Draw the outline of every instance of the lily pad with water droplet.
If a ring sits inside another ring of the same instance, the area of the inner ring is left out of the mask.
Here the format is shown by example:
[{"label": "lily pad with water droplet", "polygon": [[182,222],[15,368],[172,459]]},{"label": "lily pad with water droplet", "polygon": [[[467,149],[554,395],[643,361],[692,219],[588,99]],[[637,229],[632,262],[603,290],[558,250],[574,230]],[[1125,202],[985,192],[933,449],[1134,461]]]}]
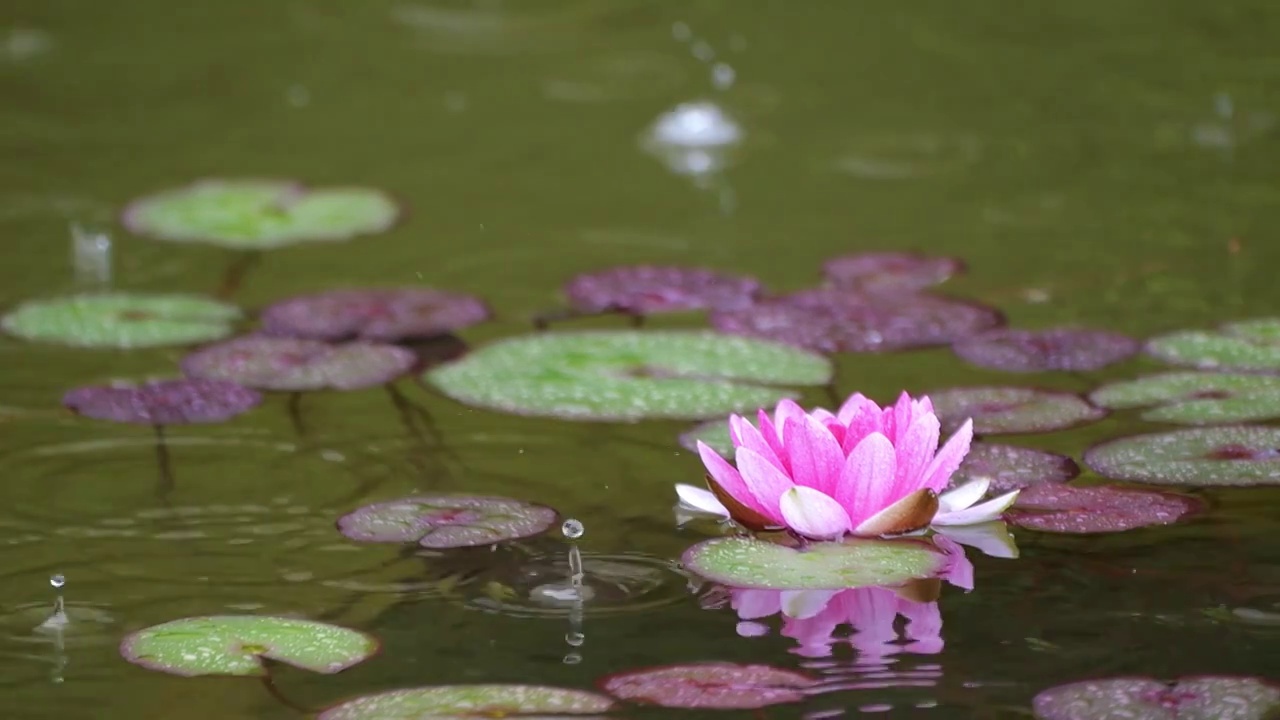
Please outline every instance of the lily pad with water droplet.
[{"label": "lily pad with water droplet", "polygon": [[1083,457],[1085,464],[1100,475],[1113,479],[1156,484],[1191,486],[1243,486],[1280,484],[1280,427],[1240,425],[1190,429],[1125,437],[1101,443],[1088,450]]},{"label": "lily pad with water droplet", "polygon": [[359,542],[384,543],[415,543],[428,548],[451,548],[480,546],[538,535],[551,527],[557,519],[557,512],[549,507],[501,497],[454,495],[418,495],[364,506],[338,519],[338,529],[344,536]]},{"label": "lily pad with water droplet", "polygon": [[346,701],[320,713],[316,720],[384,720],[390,718],[498,718],[505,717],[538,718],[546,720],[590,717],[613,709],[617,703],[611,698],[594,692],[549,686],[510,684],[473,684],[469,685],[446,685],[396,690],[363,696]]},{"label": "lily pad with water droplet", "polygon": [[146,628],[127,636],[120,645],[120,653],[129,662],[154,670],[188,677],[208,675],[260,676],[268,674],[263,660],[275,661],[313,672],[328,674],[338,673],[369,658],[377,652],[380,643],[374,638],[358,631],[314,621],[272,616],[227,615],[185,618]]},{"label": "lily pad with water droplet", "polygon": [[1008,519],[1020,527],[1047,532],[1075,534],[1114,533],[1149,526],[1170,524],[1203,510],[1203,503],[1197,498],[1172,493],[1105,486],[1038,485],[1022,490]]},{"label": "lily pad with water droplet", "polygon": [[1038,694],[1032,702],[1037,720],[1267,720],[1280,708],[1280,687],[1259,678],[1220,676],[1185,677],[1171,682],[1142,677],[1122,677],[1090,680],[1052,687]]},{"label": "lily pad with water droplet", "polygon": [[490,310],[484,302],[474,296],[427,288],[376,288],[359,290],[346,289],[299,296],[278,302],[266,308],[260,315],[264,331],[272,335],[331,341],[357,339],[385,342],[426,338],[447,334],[483,322],[489,318]]},{"label": "lily pad with water droplet", "polygon": [[424,378],[450,397],[465,404],[514,413],[577,420],[636,420],[647,418],[698,419],[769,406],[795,393],[775,385],[818,385],[830,379],[831,365],[825,358],[785,345],[700,331],[589,331],[565,333],[542,333],[503,340],[484,346],[460,359],[428,371]]},{"label": "lily pad with water droplet", "polygon": [[947,558],[928,542],[913,539],[879,540],[850,539],[840,542],[809,543],[803,550],[751,538],[729,537],[703,541],[686,550],[682,558],[685,568],[707,579],[734,587],[770,589],[840,589],[864,586],[891,585],[918,578],[930,577],[941,568]]},{"label": "lily pad with water droplet", "polygon": [[956,487],[977,479],[987,479],[990,483],[988,494],[996,495],[1039,484],[1057,484],[1066,482],[1079,475],[1080,469],[1074,460],[1063,455],[1017,446],[980,442],[974,442],[965,458],[951,480],[951,487]]},{"label": "lily pad with water droplet", "polygon": [[256,407],[262,400],[261,394],[236,383],[222,380],[178,379],[135,385],[115,385],[87,386],[74,389],[65,394],[62,401],[64,406],[83,416],[115,422],[154,425],[222,422]]},{"label": "lily pad with water droplet", "polygon": [[798,702],[804,699],[807,690],[815,685],[814,679],[802,673],[765,665],[753,665],[724,662],[707,662],[645,668],[607,676],[598,683],[602,690],[624,700],[645,704],[688,709],[754,709],[773,705]]},{"label": "lily pad with water droplet", "polygon": [[680,435],[678,439],[680,445],[692,452],[698,452],[697,443],[700,441],[712,448],[724,456],[732,456],[734,449],[727,419],[720,418],[700,423]]},{"label": "lily pad with water droplet", "polygon": [[863,293],[834,290],[812,290],[759,302],[747,308],[713,312],[710,319],[713,326],[726,333],[771,339],[820,352],[884,352],[946,344],[965,336],[1001,325],[1004,319],[996,310],[972,303],[930,294]]},{"label": "lily pad with water droplet", "polygon": [[1141,416],[1144,420],[1179,424],[1202,425],[1245,422],[1280,417],[1280,377],[1242,373],[1170,372],[1105,385],[1092,393],[1089,398],[1094,404],[1112,409],[1148,408]]},{"label": "lily pad with water droplet", "polygon": [[360,235],[386,231],[394,225],[401,213],[398,204],[386,194],[375,189],[352,187],[311,189],[293,181],[210,179],[147,196],[131,202],[122,213],[122,223],[131,233],[177,242],[203,242],[240,250],[269,249],[307,241],[341,241]]},{"label": "lily pad with water droplet", "polygon": [[991,387],[963,387],[935,391],[928,394],[942,423],[945,432],[952,432],[971,417],[975,433],[987,434],[1039,433],[1064,429],[1097,421],[1106,416],[1106,410],[1094,407],[1075,394],[1027,388],[995,386]]},{"label": "lily pad with water droplet", "polygon": [[1097,370],[1135,355],[1141,347],[1137,340],[1115,332],[1075,328],[1055,328],[1042,330],[999,329],[964,338],[953,344],[952,349],[962,359],[977,366],[1010,372],[1072,371],[1090,371]]},{"label": "lily pad with water droplet", "polygon": [[76,295],[51,299],[29,301],[18,306],[0,319],[0,325],[9,334],[27,340],[88,348],[135,348],[189,345],[221,339],[232,333],[234,323],[241,318],[241,311],[233,306],[200,296],[176,294],[157,295],[122,293]]},{"label": "lily pad with water droplet", "polygon": [[965,270],[964,262],[957,258],[933,256],[904,252],[870,252],[843,256],[831,259],[824,263],[823,272],[829,286],[846,290],[881,292],[911,292],[921,290],[941,283]]},{"label": "lily pad with water droplet", "polygon": [[564,292],[573,308],[581,312],[624,312],[642,314],[709,309],[735,309],[751,305],[760,289],[759,281],[750,277],[719,272],[703,268],[693,268],[658,266],[625,266],[577,276],[565,286]]},{"label": "lily pad with water droplet", "polygon": [[1170,364],[1209,370],[1227,370],[1269,372],[1280,372],[1280,318],[1260,318],[1226,324],[1215,331],[1180,331],[1156,337],[1148,341],[1146,351],[1151,355]]},{"label": "lily pad with water droplet", "polygon": [[268,390],[299,392],[324,389],[353,390],[384,384],[409,371],[417,363],[417,356],[410,350],[392,345],[358,342],[333,345],[319,341],[261,336],[247,336],[204,348],[185,357],[181,363],[182,371],[190,377],[233,381],[248,386]]}]

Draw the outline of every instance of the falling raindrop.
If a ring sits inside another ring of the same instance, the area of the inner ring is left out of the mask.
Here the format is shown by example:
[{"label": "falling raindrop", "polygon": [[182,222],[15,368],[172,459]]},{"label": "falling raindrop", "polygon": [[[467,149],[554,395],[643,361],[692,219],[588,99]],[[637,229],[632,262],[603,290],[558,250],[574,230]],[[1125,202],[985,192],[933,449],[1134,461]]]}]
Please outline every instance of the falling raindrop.
[{"label": "falling raindrop", "polygon": [[575,540],[583,536],[585,529],[584,525],[579,521],[570,517],[563,522],[561,530],[565,537],[571,540]]},{"label": "falling raindrop", "polygon": [[712,66],[712,84],[715,89],[723,91],[729,89],[733,84],[736,78],[736,72],[733,67],[723,62],[719,62]]},{"label": "falling raindrop", "polygon": [[60,589],[66,584],[65,576],[61,574],[55,574],[50,577],[50,583],[53,588]]}]

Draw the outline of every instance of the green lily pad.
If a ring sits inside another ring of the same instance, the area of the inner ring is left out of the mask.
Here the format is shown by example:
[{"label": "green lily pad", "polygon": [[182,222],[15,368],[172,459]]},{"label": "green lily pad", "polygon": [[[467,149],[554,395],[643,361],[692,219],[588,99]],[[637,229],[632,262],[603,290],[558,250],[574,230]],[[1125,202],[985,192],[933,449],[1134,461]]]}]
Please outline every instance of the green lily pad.
[{"label": "green lily pad", "polygon": [[375,638],[355,630],[313,621],[271,616],[228,615],[184,618],[143,629],[126,637],[120,645],[121,655],[128,661],[149,669],[189,677],[207,675],[261,676],[268,673],[264,660],[271,660],[314,672],[328,674],[337,673],[369,658],[377,652],[379,644]]},{"label": "green lily pad", "polygon": [[1215,331],[1181,331],[1159,336],[1148,341],[1146,351],[1151,355],[1169,364],[1206,369],[1275,372],[1280,371],[1280,318],[1261,318],[1225,324]]},{"label": "green lily pad", "polygon": [[696,419],[771,406],[795,393],[776,385],[816,385],[828,381],[832,370],[829,360],[819,355],[778,343],[697,331],[587,331],[535,334],[503,340],[484,346],[456,361],[431,369],[423,377],[450,397],[465,404],[518,414],[578,420],[637,420],[645,418]]},{"label": "green lily pad", "polygon": [[1145,420],[1178,424],[1201,425],[1255,421],[1280,417],[1280,377],[1243,373],[1169,372],[1108,384],[1093,392],[1089,398],[1094,404],[1111,409],[1150,408],[1140,415]]},{"label": "green lily pad", "polygon": [[946,557],[926,541],[911,539],[883,540],[852,540],[811,543],[802,550],[751,538],[729,537],[703,541],[686,550],[681,560],[685,568],[708,579],[731,587],[786,590],[819,589],[842,589],[866,586],[895,585],[909,580],[933,576],[942,566]]},{"label": "green lily pad", "polygon": [[202,296],[175,294],[157,295],[122,293],[77,295],[23,303],[0,319],[0,325],[8,334],[28,340],[80,347],[105,348],[133,348],[188,345],[217,340],[232,334],[234,323],[241,318],[240,309]]},{"label": "green lily pad", "polygon": [[177,242],[203,242],[240,250],[268,249],[307,241],[341,241],[360,235],[385,231],[394,225],[401,213],[398,204],[386,194],[375,189],[354,187],[311,189],[292,181],[218,179],[202,181],[141,198],[129,204],[122,215],[122,222],[132,233]]},{"label": "green lily pad", "polygon": [[320,713],[316,720],[382,720],[388,718],[494,718],[516,716],[523,718],[582,718],[584,714],[607,712],[617,705],[612,698],[593,692],[548,686],[509,684],[475,684],[471,685],[448,685],[396,690],[363,696],[346,701]]},{"label": "green lily pad", "polygon": [[1239,425],[1190,429],[1125,437],[1101,443],[1085,452],[1084,462],[1098,474],[1113,479],[1156,484],[1191,486],[1243,486],[1280,484],[1280,427]]},{"label": "green lily pad", "polygon": [[959,387],[928,393],[945,433],[955,432],[967,418],[972,418],[974,433],[980,434],[1040,433],[1063,429],[1096,421],[1107,415],[1106,411],[1093,406],[1075,394],[1020,387]]},{"label": "green lily pad", "polygon": [[731,456],[734,452],[734,447],[730,433],[727,418],[720,418],[700,423],[679,436],[679,444],[692,452],[697,452],[697,442],[702,442],[718,452],[723,456]]}]

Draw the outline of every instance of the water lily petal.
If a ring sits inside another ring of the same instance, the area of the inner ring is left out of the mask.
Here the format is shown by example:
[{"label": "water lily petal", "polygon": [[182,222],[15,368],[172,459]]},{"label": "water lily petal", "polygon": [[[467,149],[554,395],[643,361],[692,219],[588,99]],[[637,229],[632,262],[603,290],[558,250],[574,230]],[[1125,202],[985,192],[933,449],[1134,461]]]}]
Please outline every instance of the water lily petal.
[{"label": "water lily petal", "polygon": [[849,426],[857,418],[867,415],[874,415],[878,422],[880,407],[874,402],[860,393],[853,393],[840,407],[837,412],[837,417],[843,425]]},{"label": "water lily petal", "polygon": [[1016,501],[1019,491],[1015,490],[988,501],[960,510],[944,513],[938,513],[931,524],[938,525],[967,525],[988,522],[999,519],[1004,512]]},{"label": "water lily petal", "polygon": [[780,429],[775,426],[767,411],[761,408],[758,412],[759,429],[766,442],[783,464],[784,471],[789,472],[789,460],[784,450]]},{"label": "water lily petal", "polygon": [[940,535],[934,537],[934,544],[946,555],[946,560],[940,575],[949,583],[966,590],[972,590],[974,586],[974,568],[971,561],[967,559],[962,547],[952,539]]},{"label": "water lily petal", "polygon": [[773,464],[755,451],[745,447],[738,447],[736,454],[736,462],[746,487],[765,516],[782,524],[784,519],[779,509],[779,502],[783,494],[794,486],[794,482]]},{"label": "water lily petal", "polygon": [[897,461],[896,475],[898,482],[903,483],[905,491],[913,491],[924,486],[925,476],[924,471],[935,456],[940,433],[939,421],[936,416],[930,414],[914,419],[895,446]]},{"label": "water lily petal", "polygon": [[886,407],[885,428],[884,432],[896,446],[903,439],[911,423],[914,406],[912,399],[907,392],[903,391],[893,406],[891,411]]},{"label": "water lily petal", "polygon": [[825,609],[830,600],[842,591],[838,590],[791,590],[779,592],[781,612],[786,616],[797,619],[807,619],[815,616]]},{"label": "water lily petal", "polygon": [[991,557],[1012,559],[1020,556],[1014,537],[1009,533],[1007,525],[1003,522],[993,521],[974,525],[946,526],[936,528],[937,534],[945,536],[957,542],[974,548]]},{"label": "water lily petal", "polygon": [[939,514],[954,512],[968,508],[980,501],[989,488],[990,482],[987,478],[978,478],[939,495]]},{"label": "water lily petal", "polygon": [[938,506],[936,494],[927,489],[922,489],[911,494],[867,519],[854,528],[854,534],[869,537],[907,533],[929,525],[935,514]]},{"label": "water lily petal", "polygon": [[697,441],[697,449],[710,477],[720,489],[739,503],[756,512],[768,515],[748,488],[740,472],[731,465],[714,450],[701,441]]},{"label": "water lily petal", "polygon": [[729,420],[732,432],[740,439],[734,443],[735,447],[747,447],[758,453],[773,464],[784,473],[789,474],[789,466],[766,440],[762,433],[745,418],[734,415]]},{"label": "water lily petal", "polygon": [[860,522],[883,509],[895,500],[892,495],[896,470],[896,458],[893,446],[887,437],[877,432],[869,435],[853,449],[845,461],[834,497],[848,512],[855,523]]},{"label": "water lily petal", "polygon": [[968,452],[973,434],[973,427],[972,420],[968,419],[947,442],[937,454],[924,473],[925,480],[924,486],[937,492],[946,487],[950,479]]},{"label": "water lily petal", "polygon": [[810,415],[798,420],[788,419],[783,429],[785,442],[791,463],[791,476],[796,484],[813,488],[829,496],[834,495],[844,464],[844,456],[834,437],[821,422]]},{"label": "water lily petal", "polygon": [[676,484],[676,490],[680,504],[683,508],[693,511],[710,515],[729,517],[729,512],[716,498],[712,492],[706,489],[686,484]]},{"label": "water lily petal", "polygon": [[827,539],[839,537],[847,533],[851,528],[850,518],[843,508],[834,499],[819,491],[808,487],[797,485],[792,487],[781,496],[780,507],[781,513],[788,527],[800,535],[815,539]]},{"label": "water lily petal", "polygon": [[771,616],[781,611],[781,600],[779,591],[763,589],[742,589],[733,591],[731,604],[740,619],[745,620],[757,619]]},{"label": "water lily petal", "polygon": [[774,412],[774,425],[779,434],[779,438],[783,440],[785,448],[785,438],[783,433],[787,419],[800,420],[808,414],[796,402],[790,399],[783,399],[777,405]]}]

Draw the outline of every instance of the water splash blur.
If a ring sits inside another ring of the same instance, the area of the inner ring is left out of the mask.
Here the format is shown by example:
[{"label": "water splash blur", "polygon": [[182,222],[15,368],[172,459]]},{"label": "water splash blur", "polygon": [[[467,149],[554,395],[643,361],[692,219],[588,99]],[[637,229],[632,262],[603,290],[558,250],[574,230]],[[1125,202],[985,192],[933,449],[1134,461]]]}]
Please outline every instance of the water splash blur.
[{"label": "water splash blur", "polygon": [[112,254],[113,244],[109,233],[95,228],[87,229],[78,223],[73,222],[70,226],[72,241],[72,262],[75,284],[83,290],[104,291],[110,289],[112,278]]},{"label": "water splash blur", "polygon": [[55,574],[50,577],[50,584],[56,591],[55,600],[52,613],[46,620],[36,627],[36,631],[52,636],[54,656],[51,677],[52,682],[61,684],[65,680],[64,671],[68,663],[68,659],[65,648],[64,630],[69,623],[65,608],[65,603],[62,589],[66,583],[65,576],[61,574]]}]

